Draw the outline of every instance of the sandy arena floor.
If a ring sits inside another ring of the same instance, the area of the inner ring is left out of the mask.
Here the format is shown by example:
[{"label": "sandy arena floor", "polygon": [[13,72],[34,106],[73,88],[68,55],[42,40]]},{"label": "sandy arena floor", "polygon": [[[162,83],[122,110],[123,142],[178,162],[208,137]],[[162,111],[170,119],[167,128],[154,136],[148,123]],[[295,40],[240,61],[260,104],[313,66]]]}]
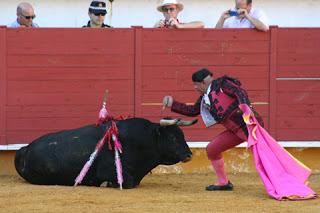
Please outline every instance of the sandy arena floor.
[{"label": "sandy arena floor", "polygon": [[[32,185],[26,182],[17,176],[0,176],[0,212],[21,212],[25,213],[32,212],[64,212],[68,213],[75,212],[140,212],[163,212],[167,213],[176,212],[247,212],[270,212],[274,213],[279,212],[320,213],[320,198],[314,200],[302,201],[277,201],[268,197],[257,174],[240,173],[229,177],[235,185],[235,190],[231,192],[208,192],[204,190],[205,185],[210,184],[213,178],[213,174],[151,174],[145,177],[139,187],[135,189],[127,190],[112,189],[103,187],[84,187],[42,186]],[[320,193],[320,173],[310,177],[310,185],[316,192]]]}]

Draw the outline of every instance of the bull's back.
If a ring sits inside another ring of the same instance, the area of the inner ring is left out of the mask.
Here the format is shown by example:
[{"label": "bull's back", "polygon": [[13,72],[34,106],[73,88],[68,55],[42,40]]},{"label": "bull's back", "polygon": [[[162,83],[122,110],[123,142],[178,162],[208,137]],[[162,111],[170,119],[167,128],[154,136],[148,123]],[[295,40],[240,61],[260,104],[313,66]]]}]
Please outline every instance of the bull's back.
[{"label": "bull's back", "polygon": [[66,185],[73,185],[75,176],[77,175],[93,150],[98,139],[102,135],[103,131],[93,125],[89,125],[78,129],[62,131],[45,135],[35,140],[27,146],[17,151],[15,162],[16,169],[20,176],[27,180],[29,182],[35,184],[42,184],[49,185],[53,184]]}]

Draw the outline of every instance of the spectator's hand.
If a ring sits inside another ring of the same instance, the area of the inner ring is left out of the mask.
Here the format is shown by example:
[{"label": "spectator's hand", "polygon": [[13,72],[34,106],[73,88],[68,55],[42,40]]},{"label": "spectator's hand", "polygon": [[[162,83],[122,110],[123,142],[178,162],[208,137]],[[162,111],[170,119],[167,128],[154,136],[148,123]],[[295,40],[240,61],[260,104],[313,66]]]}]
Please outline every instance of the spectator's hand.
[{"label": "spectator's hand", "polygon": [[171,107],[173,103],[173,97],[171,96],[165,96],[163,99],[163,107]]},{"label": "spectator's hand", "polygon": [[157,28],[163,28],[165,25],[165,21],[163,20],[161,20],[159,21],[155,24],[156,29]]},{"label": "spectator's hand", "polygon": [[231,17],[229,14],[229,10],[225,11],[224,11],[221,16],[220,19],[224,19],[223,20],[227,19]]},{"label": "spectator's hand", "polygon": [[248,13],[246,9],[238,9],[237,11],[239,15],[240,18],[247,18],[248,17]]},{"label": "spectator's hand", "polygon": [[178,19],[170,18],[168,22],[169,24],[169,26],[171,26],[175,28],[180,28],[180,25],[178,21],[176,20]]}]

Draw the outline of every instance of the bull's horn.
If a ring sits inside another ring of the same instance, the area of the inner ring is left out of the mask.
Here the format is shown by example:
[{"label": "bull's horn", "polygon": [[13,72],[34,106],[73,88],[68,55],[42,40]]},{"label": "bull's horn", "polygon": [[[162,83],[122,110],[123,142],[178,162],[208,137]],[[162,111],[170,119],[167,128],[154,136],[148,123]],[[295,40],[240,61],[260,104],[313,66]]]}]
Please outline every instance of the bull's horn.
[{"label": "bull's horn", "polygon": [[177,122],[177,125],[180,126],[190,126],[195,124],[196,122],[197,124],[198,119],[196,119],[189,121],[181,120]]},{"label": "bull's horn", "polygon": [[173,119],[169,119],[163,118],[165,119],[161,119],[160,122],[160,126],[168,126],[177,124],[181,119],[179,118]]}]

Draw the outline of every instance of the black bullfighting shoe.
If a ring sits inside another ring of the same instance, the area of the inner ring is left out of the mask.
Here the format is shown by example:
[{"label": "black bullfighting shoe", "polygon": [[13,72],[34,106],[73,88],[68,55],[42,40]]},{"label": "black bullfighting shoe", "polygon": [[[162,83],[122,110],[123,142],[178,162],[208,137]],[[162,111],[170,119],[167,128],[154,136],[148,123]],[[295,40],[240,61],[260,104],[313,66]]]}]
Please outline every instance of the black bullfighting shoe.
[{"label": "black bullfighting shoe", "polygon": [[233,185],[229,180],[228,183],[225,185],[210,185],[206,187],[206,190],[209,191],[219,191],[217,190],[226,191],[232,191],[233,189]]}]

